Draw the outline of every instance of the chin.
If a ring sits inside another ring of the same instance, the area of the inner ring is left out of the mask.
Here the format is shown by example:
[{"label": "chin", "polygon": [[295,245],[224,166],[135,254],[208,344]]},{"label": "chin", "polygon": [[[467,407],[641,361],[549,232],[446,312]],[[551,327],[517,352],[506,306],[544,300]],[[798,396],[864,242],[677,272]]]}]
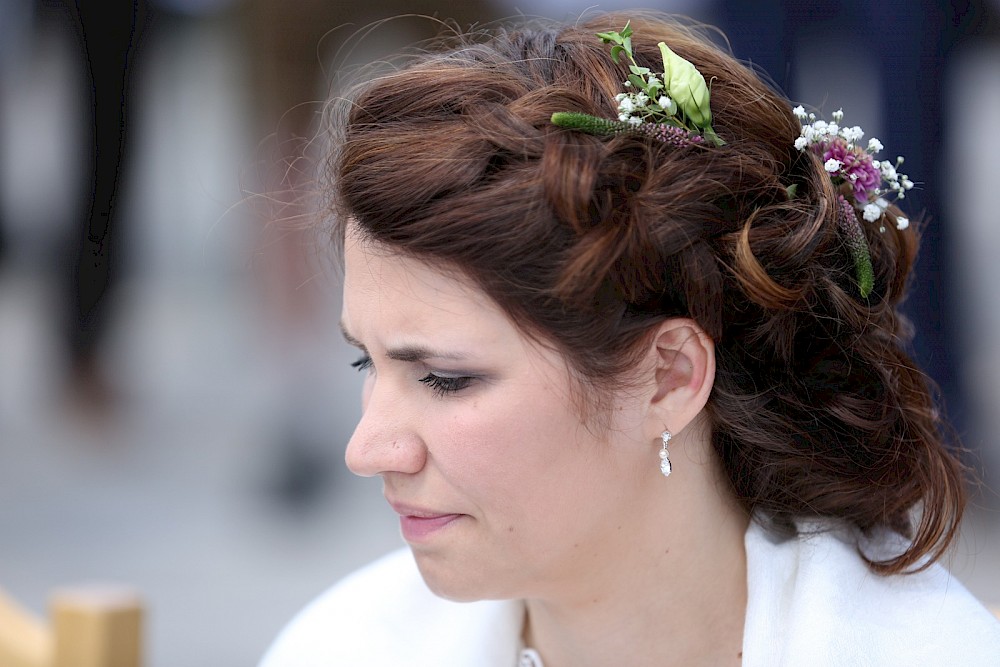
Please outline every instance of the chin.
[{"label": "chin", "polygon": [[507,599],[514,596],[503,594],[496,576],[492,575],[481,567],[469,567],[467,563],[453,561],[435,554],[422,553],[418,550],[413,550],[415,559],[424,582],[435,595],[444,599],[456,602],[471,602],[490,599]]}]

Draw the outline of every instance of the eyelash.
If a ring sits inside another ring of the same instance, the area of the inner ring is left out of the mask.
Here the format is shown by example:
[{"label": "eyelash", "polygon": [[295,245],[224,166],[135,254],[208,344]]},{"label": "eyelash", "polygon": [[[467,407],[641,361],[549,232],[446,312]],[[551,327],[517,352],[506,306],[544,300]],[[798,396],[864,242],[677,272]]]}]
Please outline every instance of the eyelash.
[{"label": "eyelash", "polygon": [[[474,378],[466,376],[452,377],[442,376],[429,373],[424,377],[419,379],[420,382],[430,387],[436,395],[441,396],[451,393],[457,392],[469,386]],[[370,370],[373,366],[371,356],[365,355],[356,361],[351,363],[350,366],[360,372]]]},{"label": "eyelash", "polygon": [[468,377],[447,377],[435,375],[431,373],[419,380],[419,381],[429,386],[437,396],[444,396],[447,394],[457,392],[469,386],[474,378]]},{"label": "eyelash", "polygon": [[363,356],[349,365],[360,372],[365,371],[371,369],[372,365],[372,358],[368,355]]}]

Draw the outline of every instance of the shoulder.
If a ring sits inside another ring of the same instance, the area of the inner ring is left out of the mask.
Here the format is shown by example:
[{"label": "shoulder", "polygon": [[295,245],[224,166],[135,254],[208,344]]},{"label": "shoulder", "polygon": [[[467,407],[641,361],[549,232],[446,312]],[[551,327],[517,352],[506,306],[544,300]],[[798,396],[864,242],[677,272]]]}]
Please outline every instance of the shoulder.
[{"label": "shoulder", "polygon": [[523,617],[523,607],[518,602],[494,601],[455,603],[436,597],[424,583],[408,548],[387,555],[352,574],[322,594],[294,617],[274,642],[259,667],[305,667],[347,664],[358,667],[456,665],[502,665],[506,667],[514,663]]},{"label": "shoulder", "polygon": [[945,664],[963,667],[997,664],[1000,659],[1000,623],[944,568],[936,564],[919,573],[882,577],[871,572],[858,552],[858,541],[848,529],[832,529],[828,526],[806,525],[795,539],[778,539],[754,523],[747,534],[748,603],[744,645],[746,665],[830,665],[853,664],[884,667],[920,664]]}]

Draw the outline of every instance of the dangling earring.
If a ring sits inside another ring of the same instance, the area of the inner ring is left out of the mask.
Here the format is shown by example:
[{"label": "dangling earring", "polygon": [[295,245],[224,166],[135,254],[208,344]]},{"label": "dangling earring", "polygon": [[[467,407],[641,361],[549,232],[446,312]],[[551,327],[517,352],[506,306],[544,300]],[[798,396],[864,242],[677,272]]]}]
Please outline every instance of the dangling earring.
[{"label": "dangling earring", "polygon": [[660,465],[660,470],[664,477],[668,477],[671,473],[672,467],[669,457],[668,444],[672,437],[669,431],[665,431],[661,434],[662,444],[662,448],[659,454],[661,460]]}]

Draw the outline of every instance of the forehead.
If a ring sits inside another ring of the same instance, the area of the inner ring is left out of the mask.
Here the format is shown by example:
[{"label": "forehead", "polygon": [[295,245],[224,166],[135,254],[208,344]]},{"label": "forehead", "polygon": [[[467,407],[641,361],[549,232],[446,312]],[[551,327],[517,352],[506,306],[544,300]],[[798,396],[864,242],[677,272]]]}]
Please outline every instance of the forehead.
[{"label": "forehead", "polygon": [[368,328],[379,329],[372,334],[407,335],[433,334],[454,337],[450,332],[474,334],[480,342],[495,342],[511,336],[520,337],[512,322],[493,300],[469,279],[458,272],[436,267],[429,262],[404,255],[384,245],[364,239],[349,230],[345,240],[343,320],[346,327],[356,336],[362,336]]}]

